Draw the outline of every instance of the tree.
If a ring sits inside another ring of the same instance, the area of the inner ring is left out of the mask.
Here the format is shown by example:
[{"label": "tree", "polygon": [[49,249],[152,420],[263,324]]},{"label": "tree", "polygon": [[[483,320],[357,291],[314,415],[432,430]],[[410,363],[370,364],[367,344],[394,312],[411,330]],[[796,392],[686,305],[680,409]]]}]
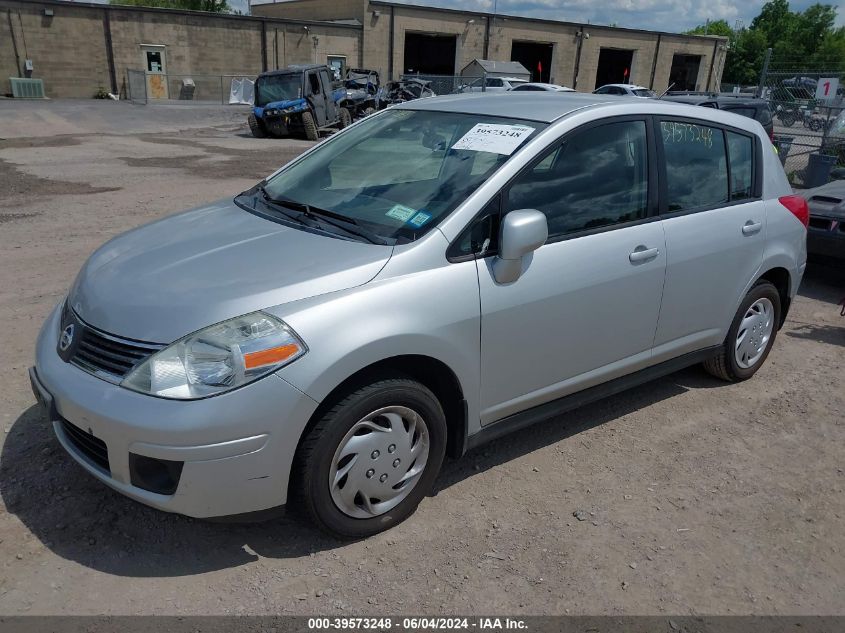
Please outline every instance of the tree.
[{"label": "tree", "polygon": [[734,31],[725,19],[715,20],[704,25],[700,25],[689,31],[687,31],[687,34],[698,35],[712,35],[725,36],[730,38],[734,36]]},{"label": "tree", "polygon": [[845,28],[834,28],[837,10],[833,5],[813,4],[802,12],[791,12],[788,0],[768,0],[748,28],[734,31],[725,20],[718,20],[705,25],[700,25],[687,33],[694,34],[724,35],[730,39],[723,74],[723,83],[752,84],[757,82],[767,48],[773,48],[773,62],[783,67],[788,66],[829,71],[845,70]]},{"label": "tree", "polygon": [[110,4],[178,9],[183,10],[204,11],[214,13],[227,13],[231,10],[226,0],[109,0]]}]

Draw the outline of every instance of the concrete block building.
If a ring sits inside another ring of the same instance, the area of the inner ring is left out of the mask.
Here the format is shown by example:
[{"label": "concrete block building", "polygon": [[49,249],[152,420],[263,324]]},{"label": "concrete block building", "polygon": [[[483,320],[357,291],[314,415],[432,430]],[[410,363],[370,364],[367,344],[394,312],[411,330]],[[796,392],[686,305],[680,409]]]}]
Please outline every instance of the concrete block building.
[{"label": "concrete block building", "polygon": [[252,16],[231,15],[56,0],[0,0],[0,93],[11,92],[9,77],[41,77],[48,97],[90,98],[99,90],[126,93],[128,70],[144,71],[152,98],[178,98],[181,79],[189,78],[197,85],[197,94],[225,93],[225,76],[253,76],[262,71],[297,63],[327,63],[336,67],[360,67],[378,70],[383,80],[409,73],[455,75],[474,59],[519,62],[532,73],[532,80],[559,83],[587,92],[604,83],[633,82],[661,91],[673,82],[676,89],[714,89],[719,85],[727,41],[721,37],[694,36],[409,5],[383,0],[296,0],[252,5]]},{"label": "concrete block building", "polygon": [[636,83],[662,92],[673,82],[676,90],[714,90],[720,80],[727,43],[725,37],[697,36],[527,18],[517,16],[419,6],[382,0],[285,0],[253,5],[254,15],[329,21],[346,20],[360,23],[362,32],[362,55],[359,63],[388,77],[414,73],[444,75],[455,75],[475,59],[518,61],[532,72],[532,80],[563,84],[587,92],[606,83]]}]

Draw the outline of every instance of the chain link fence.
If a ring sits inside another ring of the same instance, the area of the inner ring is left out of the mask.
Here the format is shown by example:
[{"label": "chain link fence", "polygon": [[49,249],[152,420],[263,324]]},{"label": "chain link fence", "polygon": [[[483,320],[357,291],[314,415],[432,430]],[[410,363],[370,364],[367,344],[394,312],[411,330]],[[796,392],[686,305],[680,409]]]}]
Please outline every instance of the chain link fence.
[{"label": "chain link fence", "polygon": [[137,70],[127,70],[125,97],[135,103],[155,103],[188,105],[195,104],[229,104],[232,91],[232,82],[244,79],[255,80],[255,73],[248,73],[233,75],[160,74],[150,74]]},{"label": "chain link fence", "polygon": [[823,67],[810,67],[798,61],[771,59],[769,66],[761,78],[760,95],[769,101],[774,123],[774,141],[791,183],[797,187],[811,187],[826,182],[831,172],[835,175],[845,164],[845,115],[839,116],[845,108],[842,83],[845,78],[845,61],[835,60]]}]

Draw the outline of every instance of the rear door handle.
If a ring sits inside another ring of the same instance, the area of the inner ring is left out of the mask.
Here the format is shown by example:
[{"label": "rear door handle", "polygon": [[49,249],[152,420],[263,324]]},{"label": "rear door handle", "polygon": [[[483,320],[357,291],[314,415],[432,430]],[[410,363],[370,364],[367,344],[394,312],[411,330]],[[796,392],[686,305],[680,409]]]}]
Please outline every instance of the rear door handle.
[{"label": "rear door handle", "polygon": [[656,258],[659,254],[659,248],[648,248],[642,245],[637,247],[634,251],[629,254],[629,261],[634,264],[650,260]]},{"label": "rear door handle", "polygon": [[742,233],[747,236],[753,235],[759,232],[762,228],[762,222],[755,222],[749,219],[742,228]]}]

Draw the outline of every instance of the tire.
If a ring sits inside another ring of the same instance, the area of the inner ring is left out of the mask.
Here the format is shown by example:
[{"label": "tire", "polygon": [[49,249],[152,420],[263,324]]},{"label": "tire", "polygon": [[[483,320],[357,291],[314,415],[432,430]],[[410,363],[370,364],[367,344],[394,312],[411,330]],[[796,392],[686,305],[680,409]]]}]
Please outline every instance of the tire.
[{"label": "tire", "polygon": [[248,119],[248,124],[253,136],[256,138],[266,138],[267,134],[262,124],[257,119],[254,114],[249,114]]},{"label": "tire", "polygon": [[[762,279],[752,287],[742,302],[734,318],[724,343],[716,356],[704,362],[704,369],[716,377],[729,382],[738,382],[751,378],[764,363],[775,341],[780,321],[781,309],[780,295],[774,285]],[[739,349],[738,338],[745,332],[743,339],[752,342],[759,340],[759,344]],[[758,307],[769,305],[771,312],[766,318]],[[742,323],[749,316],[749,323]],[[749,353],[749,347],[753,353]]]},{"label": "tire", "polygon": [[368,107],[363,111],[362,116],[362,118],[367,117],[375,113],[376,113],[376,109],[373,107]]},{"label": "tire", "polygon": [[316,123],[313,114],[309,111],[305,110],[301,115],[302,124],[305,136],[307,140],[315,141],[319,140],[319,135]]},{"label": "tire", "polygon": [[343,129],[351,125],[352,121],[352,116],[350,112],[347,108],[341,107],[339,114],[339,123],[338,128]]},{"label": "tire", "polygon": [[[434,394],[422,384],[407,378],[396,377],[383,379],[351,391],[330,408],[307,433],[297,450],[294,462],[292,489],[295,504],[315,524],[324,531],[340,539],[355,539],[367,537],[391,528],[410,516],[424,497],[431,491],[445,455],[447,429],[443,409]],[[415,412],[419,416],[409,436],[405,411]],[[398,487],[401,492],[383,501],[369,494],[390,493]],[[423,458],[425,462],[421,471],[414,473]],[[402,486],[403,477],[413,484]],[[418,453],[407,450],[412,445]],[[385,415],[371,415],[380,412]]]}]

